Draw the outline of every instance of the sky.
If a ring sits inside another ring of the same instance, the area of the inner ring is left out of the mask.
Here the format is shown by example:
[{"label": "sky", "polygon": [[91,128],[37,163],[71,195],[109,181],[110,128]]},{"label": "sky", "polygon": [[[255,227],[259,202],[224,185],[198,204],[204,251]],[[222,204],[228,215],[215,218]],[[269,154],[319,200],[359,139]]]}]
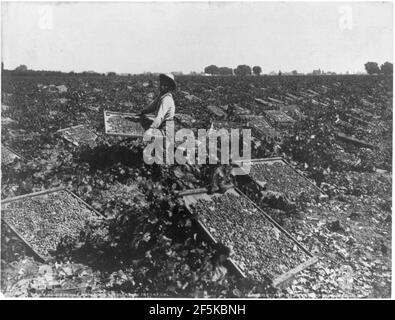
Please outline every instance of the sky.
[{"label": "sky", "polygon": [[33,70],[88,71],[125,73],[189,71],[201,72],[210,64],[235,68],[240,64],[259,65],[264,73],[280,70],[284,72],[294,70],[305,73],[319,68],[326,71],[343,72],[364,72],[364,62],[374,61],[380,64],[386,61],[393,62],[393,13],[392,2],[353,2],[347,3],[305,2],[227,2],[111,3],[106,2],[76,3],[57,2],[35,3],[16,2],[8,3],[2,2],[2,36],[2,60],[6,69],[13,69],[23,63]]}]

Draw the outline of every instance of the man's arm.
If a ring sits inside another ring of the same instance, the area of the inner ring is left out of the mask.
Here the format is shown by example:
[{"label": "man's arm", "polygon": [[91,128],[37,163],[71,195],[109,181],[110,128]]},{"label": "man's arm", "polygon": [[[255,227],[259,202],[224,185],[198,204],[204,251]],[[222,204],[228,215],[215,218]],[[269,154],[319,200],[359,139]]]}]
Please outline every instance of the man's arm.
[{"label": "man's arm", "polygon": [[159,128],[170,112],[170,109],[172,105],[171,102],[168,97],[163,99],[160,102],[160,106],[156,117],[150,127],[153,128]]},{"label": "man's arm", "polygon": [[157,99],[156,99],[152,102],[145,108],[139,113],[142,115],[152,113],[154,112],[156,108],[154,107],[156,107]]}]

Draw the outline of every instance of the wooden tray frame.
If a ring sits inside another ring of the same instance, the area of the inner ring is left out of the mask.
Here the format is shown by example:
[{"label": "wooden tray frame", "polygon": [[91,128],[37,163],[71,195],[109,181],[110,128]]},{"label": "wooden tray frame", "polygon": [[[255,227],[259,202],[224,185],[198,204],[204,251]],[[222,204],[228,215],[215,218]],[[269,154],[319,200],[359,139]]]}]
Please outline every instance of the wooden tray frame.
[{"label": "wooden tray frame", "polygon": [[284,105],[285,103],[282,101],[275,98],[270,97],[266,98],[273,103],[280,105]]},{"label": "wooden tray frame", "polygon": [[[283,228],[272,218],[266,213],[241,191],[236,187],[231,187],[225,192],[231,192],[245,198],[249,202],[261,213],[263,218],[265,218],[275,227],[299,247],[309,258],[304,262],[289,270],[288,271],[272,280],[272,286],[280,288],[286,286],[295,275],[318,261],[318,258],[312,254],[293,236]],[[190,190],[182,191],[177,194],[183,198],[187,209],[193,217],[193,210],[190,205],[198,200],[203,198],[211,200],[214,195],[207,195],[207,188],[199,188]],[[207,236],[213,243],[219,243],[200,219],[194,217],[199,226]],[[228,260],[231,267],[240,277],[247,278],[244,272],[239,268],[237,264],[233,259],[229,258]]]},{"label": "wooden tray frame", "polygon": [[[272,123],[276,125],[276,127],[288,127],[294,125],[297,121],[295,120],[284,112],[285,111],[279,110],[265,110],[263,113],[270,125]],[[281,121],[273,118],[272,113],[282,113],[282,114],[285,118],[289,118],[285,121]]]},{"label": "wooden tray frame", "polygon": [[1,143],[1,148],[6,149],[10,152],[16,155],[19,160],[24,161],[27,159],[25,158],[20,154],[7,146],[6,146],[2,144]]},{"label": "wooden tray frame", "polygon": [[336,135],[336,139],[349,144],[353,144],[355,146],[359,148],[363,147],[365,148],[369,148],[373,150],[378,149],[378,146],[368,142],[368,141],[363,140],[356,138],[353,137],[340,132],[337,132]]},{"label": "wooden tray frame", "polygon": [[254,101],[256,103],[262,105],[260,106],[271,107],[275,107],[275,105],[271,102],[269,102],[263,99],[257,98],[255,98]]},{"label": "wooden tray frame", "polygon": [[290,93],[285,93],[285,95],[292,99],[294,101],[300,101],[304,98],[302,97],[300,97]]},{"label": "wooden tray frame", "polygon": [[[249,123],[246,124],[240,123],[234,121],[218,120],[214,120],[216,121],[211,121],[211,124],[215,130],[226,129],[230,134],[230,129],[237,129],[250,128]],[[222,124],[226,124],[230,126],[229,127],[225,126],[222,126]],[[232,127],[232,124],[234,124],[234,127]]]},{"label": "wooden tray frame", "polygon": [[[64,132],[64,131],[71,130],[77,128],[84,127],[91,133],[95,135],[95,140],[98,136],[98,135],[92,131],[87,128],[87,125],[81,124],[82,125],[78,125],[69,127],[62,129],[57,130],[56,133],[60,134]],[[62,136],[61,134],[62,138],[76,146],[80,146],[80,144],[78,142],[74,141],[63,135]]]},{"label": "wooden tray frame", "polygon": [[[267,118],[263,115],[243,115],[239,116],[240,119],[246,121],[246,125],[251,128],[255,130],[261,137],[264,136],[281,137],[281,133],[268,122]],[[252,122],[253,119],[257,119],[258,117],[260,121],[261,121],[265,122],[269,128],[263,128],[259,127],[259,124],[253,123]],[[272,131],[272,135],[267,135],[267,132],[269,132]]]},{"label": "wooden tray frame", "polygon": [[[49,189],[27,194],[5,199],[1,201],[1,205],[21,200],[21,199],[30,198],[47,194],[54,193],[62,191],[66,192],[76,199],[82,204],[89,210],[93,212],[96,216],[102,219],[106,219],[104,215],[103,215],[71,191],[64,187],[58,187]],[[1,217],[1,219],[5,224],[24,244],[35,254],[37,258],[43,262],[49,261],[50,256],[46,256],[39,253],[35,250],[32,247],[26,239],[10,224],[6,220]]]},{"label": "wooden tray frame", "polygon": [[[105,133],[108,135],[115,136],[120,136],[138,138],[143,137],[143,134],[138,134],[118,133],[113,133],[109,132],[109,127],[107,121],[109,117],[106,113],[111,113],[111,115],[115,115],[127,117],[138,117],[138,113],[130,113],[114,111],[107,110],[103,110],[103,116],[105,129]],[[144,115],[151,120],[154,120],[155,116],[151,114]]]}]

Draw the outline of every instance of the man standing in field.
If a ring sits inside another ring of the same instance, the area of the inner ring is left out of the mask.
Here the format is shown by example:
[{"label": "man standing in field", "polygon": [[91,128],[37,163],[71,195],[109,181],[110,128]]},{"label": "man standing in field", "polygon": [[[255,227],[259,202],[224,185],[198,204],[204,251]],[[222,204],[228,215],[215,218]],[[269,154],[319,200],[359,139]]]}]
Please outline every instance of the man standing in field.
[{"label": "man standing in field", "polygon": [[173,97],[171,92],[176,89],[176,83],[172,74],[159,74],[160,86],[160,93],[158,97],[147,107],[139,115],[144,115],[150,113],[155,113],[155,118],[150,125],[149,129],[158,129],[164,132],[166,125],[166,121],[173,121],[175,113],[175,105]]}]

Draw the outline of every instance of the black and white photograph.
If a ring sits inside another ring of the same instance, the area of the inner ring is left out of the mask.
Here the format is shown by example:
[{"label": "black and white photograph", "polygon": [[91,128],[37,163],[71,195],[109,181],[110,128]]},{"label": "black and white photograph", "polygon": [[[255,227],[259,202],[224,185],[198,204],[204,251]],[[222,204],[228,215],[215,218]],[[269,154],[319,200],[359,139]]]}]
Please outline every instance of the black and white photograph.
[{"label": "black and white photograph", "polygon": [[1,1],[1,299],[160,299],[223,299],[222,308],[170,309],[159,302],[145,314],[179,317],[188,312],[203,315],[245,314],[244,300],[319,299],[392,299],[392,289],[393,2],[283,2],[249,1],[67,2]]}]

